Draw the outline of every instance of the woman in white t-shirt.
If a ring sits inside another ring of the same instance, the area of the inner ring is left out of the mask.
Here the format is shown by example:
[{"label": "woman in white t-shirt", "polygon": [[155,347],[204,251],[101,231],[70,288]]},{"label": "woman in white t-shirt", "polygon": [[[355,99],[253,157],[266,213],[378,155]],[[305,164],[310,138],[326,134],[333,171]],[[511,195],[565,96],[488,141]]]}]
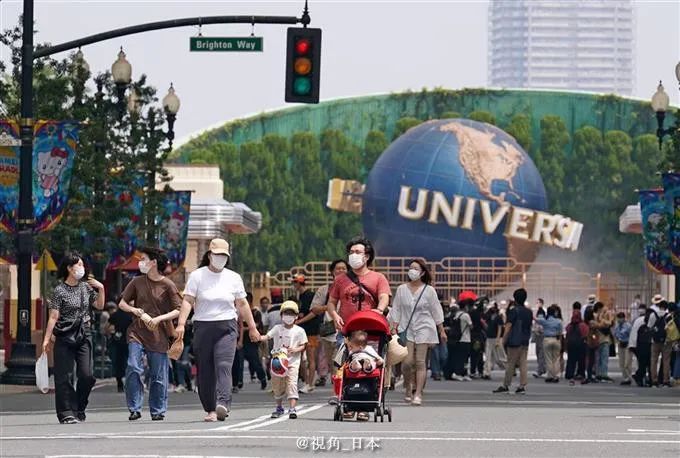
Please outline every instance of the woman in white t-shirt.
[{"label": "woman in white t-shirt", "polygon": [[422,405],[422,393],[427,375],[426,370],[427,355],[429,347],[439,344],[440,340],[446,342],[447,337],[443,327],[443,310],[436,291],[431,285],[431,275],[425,263],[419,260],[413,260],[409,266],[408,276],[410,281],[399,286],[396,291],[391,310],[387,317],[393,329],[399,330],[401,336],[405,338],[408,354],[402,365],[404,376],[405,401],[414,405]]},{"label": "woman in white t-shirt", "polygon": [[248,325],[251,341],[259,341],[260,337],[248,303],[242,278],[238,273],[225,268],[230,258],[229,245],[224,239],[213,239],[198,269],[191,273],[184,291],[184,299],[176,331],[180,340],[183,336],[186,321],[192,308],[194,309],[193,321],[194,329],[193,347],[197,365],[197,385],[202,406],[207,413],[204,420],[208,422],[223,421],[228,415],[231,406],[232,386],[232,376],[231,372],[239,334],[237,312]]}]

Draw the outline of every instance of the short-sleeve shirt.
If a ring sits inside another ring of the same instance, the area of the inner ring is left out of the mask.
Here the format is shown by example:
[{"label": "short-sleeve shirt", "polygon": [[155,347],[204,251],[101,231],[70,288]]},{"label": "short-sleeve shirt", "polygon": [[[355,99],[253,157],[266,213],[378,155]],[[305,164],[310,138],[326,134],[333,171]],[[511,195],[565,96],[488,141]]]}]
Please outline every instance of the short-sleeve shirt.
[{"label": "short-sleeve shirt", "polygon": [[98,292],[85,282],[81,281],[75,286],[71,286],[64,282],[59,283],[55,288],[52,296],[49,302],[49,309],[59,311],[59,316],[58,323],[62,323],[71,322],[77,319],[82,319],[85,324],[86,328],[89,328],[91,319],[90,312],[98,297]]},{"label": "short-sleeve shirt", "polygon": [[437,326],[444,321],[443,311],[435,289],[429,285],[424,285],[413,294],[406,284],[402,284],[397,289],[388,318],[389,322],[398,323],[400,333],[408,326],[406,340],[420,344],[439,344]]},{"label": "short-sleeve shirt", "polygon": [[[267,336],[271,339],[273,339],[273,349],[290,348],[298,346],[308,342],[307,336],[304,330],[300,326],[294,325],[290,328],[286,328],[284,324],[278,324],[268,331]],[[293,353],[288,355],[289,363],[289,367],[294,365],[299,367],[302,352]]]},{"label": "short-sleeve shirt", "polygon": [[[329,295],[330,285],[324,285],[317,289],[317,290],[312,301],[312,307],[319,306],[326,306],[328,301]],[[321,337],[322,340],[326,340],[330,342],[336,342],[336,338],[337,332],[326,336]],[[324,322],[329,321],[333,321],[329,313],[325,312],[322,319]]]},{"label": "short-sleeve shirt", "polygon": [[366,291],[351,280],[346,274],[342,274],[336,277],[331,287],[329,296],[340,303],[340,307],[339,314],[345,322],[355,313],[360,310],[359,303],[361,300],[361,310],[368,310],[377,308],[376,300],[383,294],[392,295],[388,281],[384,275],[378,272],[369,270],[365,275],[358,276],[359,281],[363,284],[368,291]]},{"label": "short-sleeve shirt", "polygon": [[531,337],[531,333],[533,317],[531,310],[524,306],[516,306],[508,311],[507,322],[513,324],[507,342],[508,347],[528,346]]},{"label": "short-sleeve shirt", "polygon": [[[299,299],[300,307],[300,313],[299,318],[302,318],[311,312],[312,303],[315,296],[314,291],[308,289],[301,293]],[[321,316],[316,316],[312,319],[298,326],[302,327],[308,336],[319,335],[319,329],[322,318]]]},{"label": "short-sleeve shirt", "polygon": [[193,321],[220,321],[236,319],[237,315],[234,300],[247,298],[242,278],[238,273],[228,269],[224,269],[219,272],[214,272],[206,266],[191,272],[183,294],[195,297],[194,316]]},{"label": "short-sleeve shirt", "polygon": [[[141,309],[153,318],[180,309],[182,301],[180,294],[175,284],[165,277],[157,281],[153,281],[145,275],[141,275],[134,278],[125,289],[122,297],[124,301]],[[139,317],[135,317],[132,324],[128,327],[127,336],[128,342],[136,342],[140,344],[148,351],[165,353],[169,348],[169,341],[175,333],[171,321],[163,321],[155,331],[150,331]]]}]

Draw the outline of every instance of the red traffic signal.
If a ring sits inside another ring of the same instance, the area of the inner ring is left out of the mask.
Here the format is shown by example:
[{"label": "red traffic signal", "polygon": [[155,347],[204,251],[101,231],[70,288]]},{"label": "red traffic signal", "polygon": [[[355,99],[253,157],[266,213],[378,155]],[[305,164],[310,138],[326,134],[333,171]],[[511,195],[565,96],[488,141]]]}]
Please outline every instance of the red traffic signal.
[{"label": "red traffic signal", "polygon": [[318,103],[319,98],[320,65],[321,43],[321,29],[303,28],[289,28],[287,38],[286,83],[285,102]]}]

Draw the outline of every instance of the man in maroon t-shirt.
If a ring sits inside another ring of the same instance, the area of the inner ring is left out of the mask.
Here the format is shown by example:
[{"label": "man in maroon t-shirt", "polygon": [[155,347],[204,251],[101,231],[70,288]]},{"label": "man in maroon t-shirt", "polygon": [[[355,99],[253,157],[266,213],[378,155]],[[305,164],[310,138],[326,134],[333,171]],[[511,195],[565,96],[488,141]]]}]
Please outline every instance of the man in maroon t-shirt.
[{"label": "man in maroon t-shirt", "polygon": [[[372,310],[382,314],[388,306],[391,293],[389,283],[384,275],[369,269],[375,255],[372,245],[368,240],[361,238],[356,238],[347,243],[348,262],[355,276],[354,280],[350,277],[351,273],[338,275],[334,280],[329,292],[328,312],[333,319],[337,329],[341,330],[345,322],[355,313],[360,310]],[[340,304],[339,310],[336,306]]]}]

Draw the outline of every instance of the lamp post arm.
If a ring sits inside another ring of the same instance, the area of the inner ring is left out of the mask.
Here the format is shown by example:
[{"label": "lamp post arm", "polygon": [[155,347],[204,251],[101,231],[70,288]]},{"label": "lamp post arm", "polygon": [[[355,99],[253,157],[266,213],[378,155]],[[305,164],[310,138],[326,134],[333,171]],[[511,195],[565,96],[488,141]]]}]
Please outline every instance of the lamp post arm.
[{"label": "lamp post arm", "polygon": [[52,46],[36,49],[32,58],[37,59],[72,49],[114,38],[150,31],[181,27],[212,24],[225,24],[232,23],[255,24],[286,24],[309,23],[309,17],[298,18],[293,16],[254,16],[216,16],[185,18],[153,22],[131,26],[100,33]]}]

